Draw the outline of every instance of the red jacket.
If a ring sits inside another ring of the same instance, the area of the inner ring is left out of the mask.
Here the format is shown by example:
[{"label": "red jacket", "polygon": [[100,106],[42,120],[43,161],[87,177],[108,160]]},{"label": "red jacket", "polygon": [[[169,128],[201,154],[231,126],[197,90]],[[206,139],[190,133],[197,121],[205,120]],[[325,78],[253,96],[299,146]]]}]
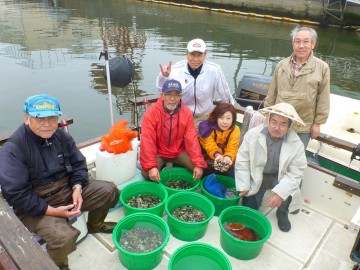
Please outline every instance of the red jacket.
[{"label": "red jacket", "polygon": [[180,155],[182,152],[186,151],[195,167],[206,168],[207,165],[202,155],[201,150],[197,136],[192,114],[188,107],[181,103],[173,114],[171,114],[163,108],[163,101],[161,97],[159,97],[158,101],[149,107],[142,118],[141,133],[140,162],[144,171],[148,171],[153,168],[158,166],[156,159],[157,154],[164,159],[173,159]]}]

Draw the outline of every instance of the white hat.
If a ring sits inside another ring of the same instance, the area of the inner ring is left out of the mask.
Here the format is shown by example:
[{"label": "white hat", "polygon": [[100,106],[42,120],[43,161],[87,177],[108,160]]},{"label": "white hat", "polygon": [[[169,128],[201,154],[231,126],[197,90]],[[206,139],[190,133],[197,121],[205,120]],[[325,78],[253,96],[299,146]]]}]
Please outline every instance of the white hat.
[{"label": "white hat", "polygon": [[205,53],[206,49],[206,45],[204,41],[201,39],[194,39],[190,41],[187,46],[187,52],[190,53],[197,51],[195,52]]},{"label": "white hat", "polygon": [[295,124],[299,126],[305,126],[305,124],[299,116],[293,106],[287,103],[279,103],[272,106],[261,109],[260,108],[260,112],[268,116],[268,115],[272,114],[276,114],[280,115],[289,119]]}]

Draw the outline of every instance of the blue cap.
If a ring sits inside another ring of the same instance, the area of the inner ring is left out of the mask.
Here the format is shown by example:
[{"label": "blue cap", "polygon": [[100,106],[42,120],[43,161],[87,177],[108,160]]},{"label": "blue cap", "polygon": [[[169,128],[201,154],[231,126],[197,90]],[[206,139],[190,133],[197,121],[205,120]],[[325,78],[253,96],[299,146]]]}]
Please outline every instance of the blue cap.
[{"label": "blue cap", "polygon": [[61,116],[62,114],[58,100],[54,97],[46,94],[43,94],[39,95],[35,95],[27,98],[24,104],[24,108],[23,109],[24,113],[29,114],[30,116],[39,118],[53,116]]},{"label": "blue cap", "polygon": [[172,79],[171,80],[167,80],[164,84],[162,88],[162,92],[165,93],[171,91],[177,91],[181,93],[182,91],[181,85],[179,81]]}]

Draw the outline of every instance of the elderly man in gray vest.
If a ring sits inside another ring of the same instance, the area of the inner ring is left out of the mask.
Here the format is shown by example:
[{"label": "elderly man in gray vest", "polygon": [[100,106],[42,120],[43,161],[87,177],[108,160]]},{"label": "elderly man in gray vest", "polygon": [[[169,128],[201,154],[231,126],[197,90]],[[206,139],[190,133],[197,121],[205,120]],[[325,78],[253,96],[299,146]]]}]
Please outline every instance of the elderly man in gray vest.
[{"label": "elderly man in gray vest", "polygon": [[281,231],[288,232],[291,228],[291,224],[288,217],[288,211],[297,213],[301,205],[300,182],[303,177],[307,162],[303,144],[299,137],[293,129],[294,126],[305,125],[291,104],[284,103],[280,103],[273,106],[265,108],[260,110],[266,117],[265,123],[249,130],[246,134],[238,152],[235,165],[235,172],[236,188],[242,197],[242,205],[250,207],[257,210],[261,205],[265,193],[267,189],[271,189],[271,196],[266,202],[268,207],[273,208],[277,208],[276,214],[278,221],[278,226]]}]

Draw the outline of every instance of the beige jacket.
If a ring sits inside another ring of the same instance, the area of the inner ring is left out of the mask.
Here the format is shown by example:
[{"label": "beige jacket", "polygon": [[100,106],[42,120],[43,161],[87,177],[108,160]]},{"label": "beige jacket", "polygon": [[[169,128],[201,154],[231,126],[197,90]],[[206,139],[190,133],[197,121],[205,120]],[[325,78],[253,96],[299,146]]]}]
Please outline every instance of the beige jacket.
[{"label": "beige jacket", "polygon": [[306,64],[302,69],[299,75],[295,77],[292,72],[291,59],[293,55],[280,61],[277,65],[273,75],[273,79],[268,91],[265,103],[265,108],[281,102],[285,102],[293,105],[300,117],[305,122],[306,126],[301,128],[297,128],[295,132],[302,133],[309,133],[312,123],[320,124],[324,124],[328,118],[330,107],[330,70],[328,64],[314,56],[312,52]]}]

